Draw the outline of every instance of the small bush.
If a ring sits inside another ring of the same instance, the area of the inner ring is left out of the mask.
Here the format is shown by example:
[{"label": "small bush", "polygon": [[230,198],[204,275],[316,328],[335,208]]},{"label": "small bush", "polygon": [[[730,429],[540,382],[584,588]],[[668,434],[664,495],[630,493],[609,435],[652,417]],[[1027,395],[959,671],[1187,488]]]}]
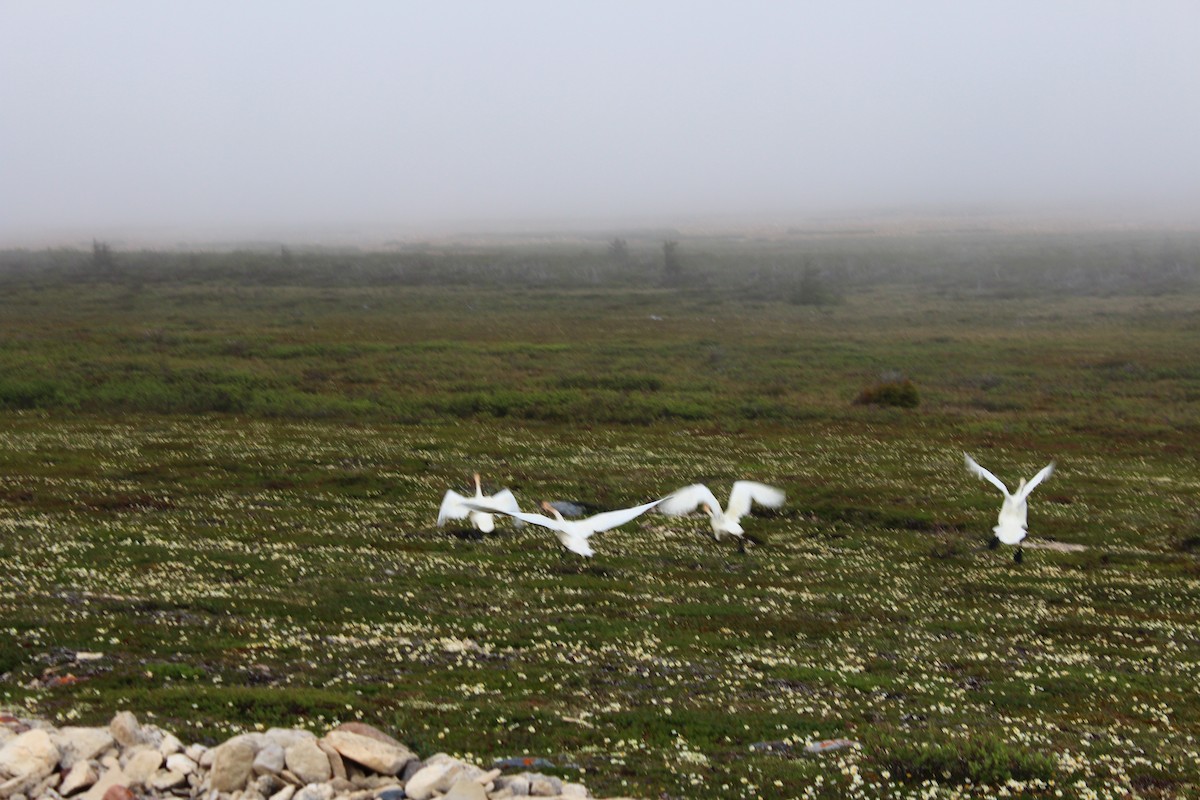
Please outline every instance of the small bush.
[{"label": "small bush", "polygon": [[910,379],[883,381],[862,390],[854,402],[859,405],[876,405],[906,408],[914,408],[918,406],[920,401],[917,387]]}]

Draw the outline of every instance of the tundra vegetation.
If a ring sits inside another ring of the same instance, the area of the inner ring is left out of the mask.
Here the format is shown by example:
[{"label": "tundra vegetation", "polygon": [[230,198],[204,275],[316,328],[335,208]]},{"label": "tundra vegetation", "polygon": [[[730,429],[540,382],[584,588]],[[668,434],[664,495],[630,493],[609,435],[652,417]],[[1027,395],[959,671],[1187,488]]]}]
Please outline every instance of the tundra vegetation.
[{"label": "tundra vegetation", "polygon": [[[518,754],[545,757],[598,794],[655,797],[1185,797],[1200,791],[1200,236],[1178,232],[844,234],[800,231],[778,240],[685,237],[669,231],[543,244],[413,246],[370,252],[265,245],[220,252],[131,252],[99,242],[90,250],[0,252],[0,705],[74,724],[102,724],[123,708],[193,741],[217,741],[236,731],[361,719],[390,731],[422,754],[443,750],[477,763]],[[745,476],[786,489],[787,505],[747,520],[748,554],[712,540],[706,520],[647,516],[595,540],[596,558],[576,559],[538,528],[481,533],[433,525],[445,489],[473,493],[472,472],[533,508],[540,499],[575,501],[590,511],[632,505],[700,480],[720,495]],[[1085,550],[1030,549],[1023,565],[985,549],[996,515],[996,496],[961,467],[964,449],[1013,482],[1057,458],[1058,470],[1031,502],[1029,542],[1083,544]],[[805,756],[808,740],[854,738],[860,747]],[[900,387],[900,402],[855,401],[886,386]]]}]

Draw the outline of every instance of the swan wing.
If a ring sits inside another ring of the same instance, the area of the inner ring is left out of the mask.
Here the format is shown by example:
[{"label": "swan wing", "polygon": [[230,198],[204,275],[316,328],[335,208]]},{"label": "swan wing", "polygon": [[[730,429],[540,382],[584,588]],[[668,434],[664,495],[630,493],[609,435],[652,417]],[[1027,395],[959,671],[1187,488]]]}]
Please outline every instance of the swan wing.
[{"label": "swan wing", "polygon": [[732,487],[728,506],[726,510],[726,517],[735,521],[750,513],[752,502],[771,508],[778,508],[783,504],[786,496],[782,490],[772,486],[752,481],[736,481]]},{"label": "swan wing", "polygon": [[658,509],[661,513],[672,516],[678,516],[690,513],[706,502],[714,511],[719,511],[721,506],[709,488],[703,484],[692,484],[673,492],[661,501]]},{"label": "swan wing", "polygon": [[1025,500],[1036,486],[1051,475],[1054,471],[1056,462],[1053,461],[1041,470],[1027,483],[1021,491],[1019,497],[1020,500]]},{"label": "swan wing", "polygon": [[[514,512],[520,512],[519,504],[510,489],[504,489],[484,499],[484,500],[498,508],[503,509],[511,515]],[[524,525],[526,522],[514,516],[514,523],[519,527]]]},{"label": "swan wing", "polygon": [[989,471],[981,466],[968,455],[964,452],[965,463],[968,470],[979,477],[989,481],[1003,492],[1007,496],[1009,492],[1005,484]]},{"label": "swan wing", "polygon": [[448,490],[445,494],[439,510],[437,525],[442,528],[447,519],[465,519],[472,510],[465,505],[466,497],[452,490]]},{"label": "swan wing", "polygon": [[503,508],[489,502],[471,500],[467,500],[462,504],[471,510],[495,514],[502,514],[521,521],[558,531],[564,529],[562,523],[556,519],[541,514],[525,512]]},{"label": "swan wing", "polygon": [[617,527],[633,519],[660,504],[663,500],[659,499],[634,507],[606,512],[594,515],[577,523],[590,530],[589,535],[606,531]]}]

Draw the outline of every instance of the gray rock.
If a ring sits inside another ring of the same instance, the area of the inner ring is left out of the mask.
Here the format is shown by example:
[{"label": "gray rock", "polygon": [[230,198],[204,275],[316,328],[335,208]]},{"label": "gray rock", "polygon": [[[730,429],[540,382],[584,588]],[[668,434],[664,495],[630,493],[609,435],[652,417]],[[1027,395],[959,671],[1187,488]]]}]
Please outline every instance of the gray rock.
[{"label": "gray rock", "polygon": [[219,792],[231,793],[242,789],[252,776],[252,769],[256,751],[249,741],[230,741],[216,747],[209,777],[211,788]]},{"label": "gray rock", "polygon": [[269,796],[269,800],[292,800],[293,797],[296,791],[296,787],[291,785],[285,785],[284,787],[275,793]]},{"label": "gray rock", "polygon": [[262,774],[257,777],[252,785],[257,791],[266,797],[270,797],[279,791],[287,785],[281,778],[273,774]]},{"label": "gray rock", "polygon": [[332,769],[329,759],[321,749],[315,739],[300,739],[285,750],[285,758],[286,768],[293,773],[305,784],[315,784],[327,781],[332,777]]},{"label": "gray rock", "polygon": [[105,728],[89,727],[64,727],[50,735],[60,752],[62,768],[70,770],[77,762],[94,759],[112,747],[115,741],[109,730]]},{"label": "gray rock", "polygon": [[563,785],[561,780],[555,777],[538,774],[534,774],[530,776],[530,795],[534,796],[553,797],[561,794]]},{"label": "gray rock", "polygon": [[530,781],[528,775],[523,774],[519,775],[503,776],[494,781],[498,790],[510,792],[512,796],[522,797],[530,795]]}]

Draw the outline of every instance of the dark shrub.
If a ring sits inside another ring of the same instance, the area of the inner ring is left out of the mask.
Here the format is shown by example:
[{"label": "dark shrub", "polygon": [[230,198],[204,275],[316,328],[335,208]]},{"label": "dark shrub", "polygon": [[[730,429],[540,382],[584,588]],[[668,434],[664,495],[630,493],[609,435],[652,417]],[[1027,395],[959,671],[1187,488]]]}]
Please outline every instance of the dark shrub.
[{"label": "dark shrub", "polygon": [[910,379],[891,381],[883,381],[864,389],[855,400],[855,404],[863,404],[913,408],[917,407],[920,401],[918,390]]}]

